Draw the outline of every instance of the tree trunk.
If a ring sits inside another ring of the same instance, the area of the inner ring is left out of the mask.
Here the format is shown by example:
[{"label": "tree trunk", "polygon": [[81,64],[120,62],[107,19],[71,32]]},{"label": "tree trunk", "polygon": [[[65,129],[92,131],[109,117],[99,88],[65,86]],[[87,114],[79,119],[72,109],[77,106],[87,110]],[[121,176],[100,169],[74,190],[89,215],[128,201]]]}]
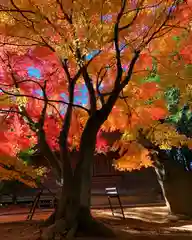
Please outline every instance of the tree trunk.
[{"label": "tree trunk", "polygon": [[164,165],[161,163],[156,159],[154,167],[157,177],[158,182],[161,188],[162,194],[164,198],[166,205],[167,206],[170,213],[171,213],[170,205],[168,200],[167,197],[166,192],[164,187],[165,173]]},{"label": "tree trunk", "polygon": [[[109,228],[102,223],[99,222],[94,219],[91,214],[90,205],[91,192],[88,189],[90,184],[84,182],[86,181],[81,181],[78,185],[70,186],[70,192],[62,191],[59,201],[58,207],[54,213],[49,220],[53,224],[47,228],[45,230],[42,235],[42,239],[54,239],[55,235],[63,236],[67,239],[70,239],[75,236],[100,237],[110,238],[115,237],[114,232]],[[78,193],[77,189],[81,189],[81,194]],[[65,189],[66,186],[62,188]],[[85,174],[82,175],[85,176]]]},{"label": "tree trunk", "polygon": [[157,155],[154,151],[151,156],[154,162],[154,166],[157,176],[158,181],[162,190],[166,203],[169,209],[171,214],[175,215],[188,217],[192,218],[192,210],[191,206],[192,198],[191,186],[192,182],[192,172],[186,171],[184,167],[176,161],[170,156],[169,156],[163,151],[157,147],[147,139],[141,131],[139,141],[142,145],[148,149],[154,150],[159,153]]},{"label": "tree trunk", "polygon": [[191,205],[192,201],[192,194],[191,190],[192,178],[192,173],[187,171],[175,161],[173,163],[173,160],[164,158],[162,161],[163,156],[160,156],[161,161],[155,161],[155,170],[157,174],[159,184],[160,184],[162,191],[163,194],[167,205],[170,210],[170,213],[179,217],[190,218],[192,217],[192,209]]},{"label": "tree trunk", "polygon": [[82,137],[79,154],[79,160],[77,164],[74,172],[72,181],[67,183],[64,179],[64,181],[55,216],[52,216],[52,220],[55,220],[54,224],[47,228],[44,232],[42,236],[43,239],[53,239],[55,234],[64,235],[67,240],[74,236],[83,234],[83,236],[106,237],[116,237],[112,230],[108,228],[103,224],[97,221],[92,217],[90,208],[91,200],[91,191],[92,167],[95,148],[96,137],[97,131],[94,131],[94,126],[92,123],[91,128],[87,127],[84,131]]}]

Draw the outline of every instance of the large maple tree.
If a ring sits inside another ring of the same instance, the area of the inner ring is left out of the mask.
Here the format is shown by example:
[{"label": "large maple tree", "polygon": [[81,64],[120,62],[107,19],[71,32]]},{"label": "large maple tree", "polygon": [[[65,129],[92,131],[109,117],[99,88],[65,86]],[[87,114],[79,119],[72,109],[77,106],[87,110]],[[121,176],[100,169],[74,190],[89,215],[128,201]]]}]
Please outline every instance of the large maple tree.
[{"label": "large maple tree", "polygon": [[[140,128],[149,131],[149,126],[156,124],[159,119],[164,118],[167,113],[166,106],[162,98],[163,87],[169,85],[172,79],[165,77],[162,85],[152,82],[141,83],[141,79],[158,77],[154,72],[153,63],[154,59],[160,61],[175,48],[175,43],[171,38],[172,34],[185,34],[184,39],[190,35],[190,25],[191,15],[190,6],[186,1],[170,0],[163,1],[151,0],[122,1],[80,0],[73,1],[51,0],[47,1],[25,0],[8,0],[0,3],[0,27],[1,65],[0,88],[2,97],[7,97],[12,106],[8,104],[1,108],[1,113],[9,115],[6,121],[9,128],[1,130],[2,139],[9,139],[9,144],[3,144],[0,150],[3,154],[11,154],[14,158],[22,150],[35,146],[45,156],[57,179],[64,180],[62,191],[54,219],[55,223],[49,230],[49,238],[55,232],[65,233],[68,238],[79,229],[99,234],[113,234],[92,219],[90,212],[90,197],[92,164],[95,151],[107,151],[106,142],[102,139],[100,131],[112,131],[117,130],[124,133],[124,137],[113,148],[120,147],[125,161],[132,161],[132,169],[151,165],[148,150],[135,140]],[[170,140],[169,144],[187,143],[188,139],[177,134],[176,130],[164,124],[152,134],[155,144],[162,145],[168,137],[166,131],[171,130],[177,141]],[[74,149],[79,150],[77,165],[72,169],[69,152]],[[56,156],[55,151],[60,151],[60,157]],[[135,165],[137,159],[143,159]],[[165,68],[159,68],[164,73]]]}]

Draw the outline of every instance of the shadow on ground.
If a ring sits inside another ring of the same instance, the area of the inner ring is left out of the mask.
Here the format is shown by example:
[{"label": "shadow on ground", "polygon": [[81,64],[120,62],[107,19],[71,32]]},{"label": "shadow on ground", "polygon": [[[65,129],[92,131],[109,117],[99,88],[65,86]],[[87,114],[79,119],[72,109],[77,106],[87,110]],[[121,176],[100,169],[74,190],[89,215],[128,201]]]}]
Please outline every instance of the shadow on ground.
[{"label": "shadow on ground", "polygon": [[192,220],[178,220],[175,218],[170,218],[167,207],[138,207],[136,208],[130,208],[124,209],[126,218],[127,219],[123,220],[119,210],[116,210],[115,216],[114,218],[109,210],[101,211],[103,210],[98,210],[94,213],[97,217],[99,219],[107,224],[111,225],[114,228],[121,231],[135,235],[142,235],[140,234],[149,235],[178,235],[187,235],[192,237]]},{"label": "shadow on ground", "polygon": [[[168,219],[168,211],[166,207],[139,207],[135,208],[128,208],[124,209],[126,218],[125,220],[122,219],[118,209],[116,212],[115,217],[113,217],[110,210],[93,210],[93,215],[99,220],[112,227],[117,234],[117,238],[120,239],[152,239],[166,240],[168,239],[172,240],[177,239],[186,239],[192,238],[192,221],[186,220],[179,220],[175,221]],[[38,215],[39,218],[36,218],[36,221],[19,221],[12,223],[0,223],[0,231],[2,239],[11,240],[36,240],[40,234],[39,227],[40,226],[38,220],[43,219],[48,216],[42,215],[43,216]]]}]

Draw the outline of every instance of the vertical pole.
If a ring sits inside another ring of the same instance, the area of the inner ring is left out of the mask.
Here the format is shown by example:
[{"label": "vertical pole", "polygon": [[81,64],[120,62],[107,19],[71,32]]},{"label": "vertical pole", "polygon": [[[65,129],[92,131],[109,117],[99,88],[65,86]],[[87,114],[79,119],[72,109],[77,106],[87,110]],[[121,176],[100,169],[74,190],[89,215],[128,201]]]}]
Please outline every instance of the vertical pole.
[{"label": "vertical pole", "polygon": [[121,211],[124,221],[125,219],[125,217],[123,209],[119,195],[118,194],[118,199]]},{"label": "vertical pole", "polygon": [[41,190],[36,196],[31,208],[29,213],[27,217],[27,220],[32,220],[34,214],[38,203],[40,199],[41,193],[42,195],[43,190],[41,188]]},{"label": "vertical pole", "polygon": [[108,196],[108,199],[111,211],[113,216],[114,216],[114,214],[111,202],[110,196]]}]

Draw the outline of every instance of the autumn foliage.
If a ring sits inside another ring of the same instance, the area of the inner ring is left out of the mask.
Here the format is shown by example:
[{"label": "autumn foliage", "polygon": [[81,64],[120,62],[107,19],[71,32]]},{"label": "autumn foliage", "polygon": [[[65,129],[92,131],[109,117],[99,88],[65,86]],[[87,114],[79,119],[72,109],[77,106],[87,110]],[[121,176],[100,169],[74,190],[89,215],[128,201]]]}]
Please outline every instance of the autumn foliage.
[{"label": "autumn foliage", "polygon": [[[33,168],[24,165],[18,158],[19,152],[33,147],[52,156],[55,151],[60,151],[61,147],[59,139],[67,118],[68,110],[72,107],[68,124],[69,131],[66,129],[67,149],[79,151],[81,144],[82,134],[89,119],[96,110],[102,110],[110,100],[110,96],[115,95],[119,88],[121,89],[108,117],[97,134],[96,151],[100,152],[113,151],[119,151],[119,159],[114,162],[117,169],[131,170],[151,166],[150,150],[144,147],[139,141],[141,129],[146,138],[161,148],[168,148],[190,143],[190,139],[183,135],[178,134],[174,127],[169,124],[162,123],[158,121],[167,117],[169,113],[164,98],[164,90],[169,86],[174,84],[181,88],[183,92],[189,91],[190,85],[185,65],[191,63],[191,56],[189,52],[191,41],[191,6],[184,1],[156,1],[152,0],[144,1],[80,1],[55,1],[19,0],[11,1],[0,2],[0,44],[1,48],[0,81],[0,95],[1,119],[0,140],[1,168],[0,177],[5,178],[13,171],[12,177],[23,181],[20,174],[17,170],[35,178],[36,173]],[[123,136],[110,146],[102,136],[102,131],[109,132],[119,131]],[[14,170],[6,169],[8,165],[14,165]],[[180,41],[175,41],[172,36],[179,37]],[[130,68],[134,65],[134,70]],[[183,100],[187,98],[183,95]]]}]

